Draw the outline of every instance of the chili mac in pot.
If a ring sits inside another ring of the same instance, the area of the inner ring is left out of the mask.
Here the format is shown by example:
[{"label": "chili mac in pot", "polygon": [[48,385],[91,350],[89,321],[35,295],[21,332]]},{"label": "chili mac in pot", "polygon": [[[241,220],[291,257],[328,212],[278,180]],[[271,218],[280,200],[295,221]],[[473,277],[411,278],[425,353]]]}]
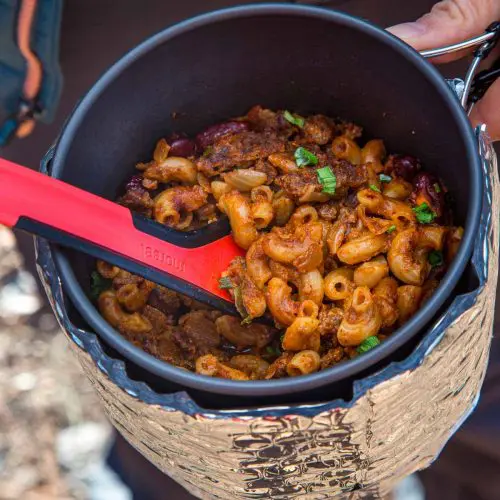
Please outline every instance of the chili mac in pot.
[{"label": "chili mac in pot", "polygon": [[[246,252],[221,275],[219,284],[232,294],[242,317],[229,317],[115,267],[57,247],[54,253],[68,297],[101,339],[165,390],[185,389],[208,398],[215,406],[254,405],[342,396],[358,375],[401,357],[401,349],[412,345],[440,311],[461,278],[468,261],[479,222],[482,178],[474,135],[459,104],[441,76],[420,55],[388,33],[361,20],[334,11],[287,5],[257,5],[228,9],[199,17],[165,30],[125,56],[98,81],[71,116],[57,144],[51,175],[120,203],[162,224],[184,232],[228,216],[236,243]],[[273,319],[272,327],[259,322],[264,316]]]}]

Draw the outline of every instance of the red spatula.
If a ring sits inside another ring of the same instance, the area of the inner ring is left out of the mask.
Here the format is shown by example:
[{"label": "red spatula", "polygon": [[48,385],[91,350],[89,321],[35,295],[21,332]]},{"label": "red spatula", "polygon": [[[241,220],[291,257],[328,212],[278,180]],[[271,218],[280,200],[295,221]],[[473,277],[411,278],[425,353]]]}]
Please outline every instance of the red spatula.
[{"label": "red spatula", "polygon": [[238,315],[231,297],[226,290],[220,289],[218,280],[233,258],[243,254],[230,235],[230,225],[225,218],[196,231],[182,232],[166,227],[132,212],[124,207],[63,182],[4,160],[0,158],[0,223],[12,228],[17,228],[42,237],[60,245],[81,251],[207,304],[229,314]]}]

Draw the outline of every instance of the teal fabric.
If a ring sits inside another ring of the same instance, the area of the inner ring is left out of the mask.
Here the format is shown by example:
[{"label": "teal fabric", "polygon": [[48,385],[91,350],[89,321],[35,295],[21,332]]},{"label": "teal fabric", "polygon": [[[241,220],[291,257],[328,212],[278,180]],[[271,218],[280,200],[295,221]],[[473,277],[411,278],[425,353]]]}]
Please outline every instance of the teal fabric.
[{"label": "teal fabric", "polygon": [[[59,46],[63,4],[61,0],[39,0],[32,35],[31,47],[41,61],[43,68],[43,81],[38,102],[41,112],[35,116],[37,120],[48,123],[53,120],[58,105],[62,87],[62,76],[59,61]],[[4,142],[12,128],[12,123],[9,119],[17,112],[22,95],[22,91],[25,74],[25,62],[16,44],[16,29],[19,0],[0,0],[0,146]]]}]

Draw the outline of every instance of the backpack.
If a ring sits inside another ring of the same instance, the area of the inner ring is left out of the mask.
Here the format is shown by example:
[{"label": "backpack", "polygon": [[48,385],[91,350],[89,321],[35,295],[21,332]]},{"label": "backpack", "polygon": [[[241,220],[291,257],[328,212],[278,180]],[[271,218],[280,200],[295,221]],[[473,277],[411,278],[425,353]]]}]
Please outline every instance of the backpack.
[{"label": "backpack", "polygon": [[53,120],[62,89],[62,75],[59,63],[59,48],[62,13],[62,0],[0,0],[0,147],[5,146],[13,137],[24,137],[32,131],[36,121],[48,123]]}]

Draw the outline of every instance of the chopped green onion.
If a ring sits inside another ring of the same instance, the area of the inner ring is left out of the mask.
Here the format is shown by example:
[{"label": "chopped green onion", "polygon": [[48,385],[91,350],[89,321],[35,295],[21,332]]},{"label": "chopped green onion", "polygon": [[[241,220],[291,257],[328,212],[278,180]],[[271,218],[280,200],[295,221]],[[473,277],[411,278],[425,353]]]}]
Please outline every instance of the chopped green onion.
[{"label": "chopped green onion", "polygon": [[429,253],[428,257],[428,261],[431,265],[432,267],[436,267],[441,266],[444,262],[444,260],[443,255],[441,251],[433,251]]},{"label": "chopped green onion", "polygon": [[360,355],[367,352],[375,347],[380,344],[380,343],[379,339],[375,336],[371,336],[366,339],[358,346],[357,351]]},{"label": "chopped green onion", "polygon": [[283,117],[290,123],[299,127],[299,128],[303,128],[305,124],[305,119],[302,117],[298,115],[294,115],[288,111],[285,111]]},{"label": "chopped green onion", "polygon": [[372,190],[379,193],[381,192],[379,188],[377,188],[379,187],[373,184],[370,184],[369,186],[371,190]]},{"label": "chopped green onion", "polygon": [[234,286],[229,276],[224,276],[219,279],[219,288],[222,289],[230,289],[234,288]]},{"label": "chopped green onion", "polygon": [[425,202],[420,205],[412,209],[415,214],[418,221],[422,224],[428,224],[432,222],[436,218],[436,214],[434,213],[426,202]]},{"label": "chopped green onion", "polygon": [[249,316],[244,305],[241,290],[239,286],[237,286],[233,288],[234,297],[235,301],[235,306],[237,310],[243,319],[244,320],[246,320]]},{"label": "chopped green onion", "polygon": [[94,300],[98,299],[101,293],[111,288],[112,282],[111,280],[104,278],[101,274],[94,270],[91,275],[91,293],[90,291],[91,296]]},{"label": "chopped green onion", "polygon": [[330,167],[331,166],[324,166],[326,167],[318,168],[316,172],[319,179],[327,179],[332,177],[333,175],[333,173]]},{"label": "chopped green onion", "polygon": [[279,356],[281,355],[281,351],[277,348],[269,345],[269,346],[266,347],[266,352],[270,355],[275,356]]},{"label": "chopped green onion", "polygon": [[386,233],[390,233],[389,234],[395,231],[396,230],[396,226],[395,225],[391,225],[386,231]]},{"label": "chopped green onion", "polygon": [[249,314],[245,319],[242,320],[240,324],[243,326],[250,325],[253,319]]},{"label": "chopped green onion", "polygon": [[441,188],[439,184],[440,183],[435,182],[433,186],[436,192],[436,193],[440,193],[441,192]]},{"label": "chopped green onion", "polygon": [[294,155],[296,163],[298,167],[308,166],[309,165],[313,166],[318,164],[318,160],[317,156],[303,147],[298,147],[296,150]]},{"label": "chopped green onion", "polygon": [[329,194],[335,194],[336,186],[336,177],[329,166],[324,167],[317,170],[317,174],[319,182],[324,186],[322,192]]},{"label": "chopped green onion", "polygon": [[203,151],[202,156],[203,157],[205,158],[211,155],[214,149],[213,146],[207,146],[207,148]]},{"label": "chopped green onion", "polygon": [[380,182],[383,182],[388,183],[392,181],[392,177],[388,175],[384,174],[380,174],[379,177]]}]

